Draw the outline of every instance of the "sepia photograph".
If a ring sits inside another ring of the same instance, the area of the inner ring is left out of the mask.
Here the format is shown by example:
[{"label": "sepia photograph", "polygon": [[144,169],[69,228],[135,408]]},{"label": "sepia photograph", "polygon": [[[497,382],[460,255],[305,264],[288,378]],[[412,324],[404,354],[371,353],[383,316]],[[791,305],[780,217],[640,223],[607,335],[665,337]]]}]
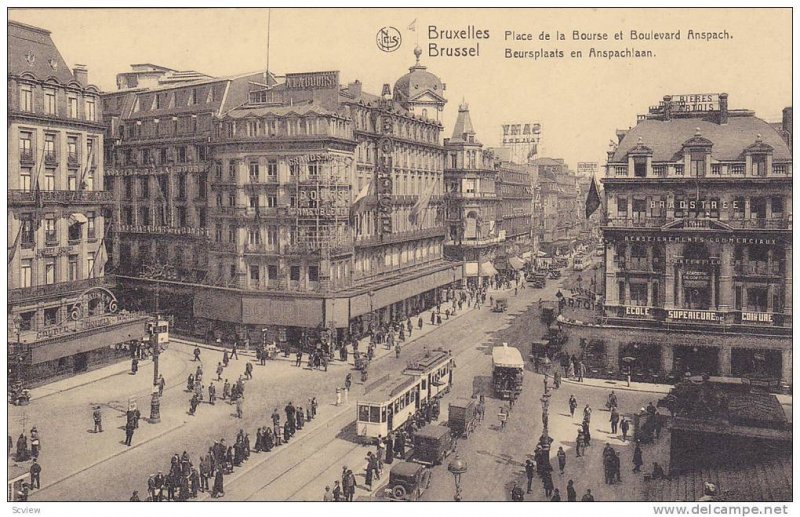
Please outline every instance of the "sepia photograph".
[{"label": "sepia photograph", "polygon": [[[793,497],[792,208],[792,8],[544,8],[157,6],[28,7],[7,7],[7,512],[95,515],[108,511],[141,512],[132,502],[462,502],[416,509],[487,512],[478,502],[570,502],[649,503],[600,505],[602,514],[788,514]],[[285,506],[199,506],[201,511],[286,511]],[[328,507],[298,505],[288,511],[329,511]]]}]

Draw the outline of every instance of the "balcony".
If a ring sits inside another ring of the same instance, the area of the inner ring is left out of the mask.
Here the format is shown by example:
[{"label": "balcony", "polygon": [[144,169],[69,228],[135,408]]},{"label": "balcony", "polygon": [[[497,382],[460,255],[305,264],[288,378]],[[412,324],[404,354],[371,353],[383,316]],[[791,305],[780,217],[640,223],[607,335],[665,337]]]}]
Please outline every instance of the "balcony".
[{"label": "balcony", "polygon": [[115,231],[119,233],[139,234],[163,235],[192,237],[200,239],[209,239],[209,229],[200,227],[181,227],[161,226],[143,225],[121,224],[114,224]]},{"label": "balcony", "polygon": [[243,253],[247,255],[263,255],[268,254],[272,255],[279,254],[279,247],[276,245],[269,245],[262,243],[258,244],[245,244],[244,248]]},{"label": "balcony", "polygon": [[212,242],[214,241],[208,243],[208,247],[209,251],[221,253],[236,253],[236,244],[232,242]]},{"label": "balcony", "polygon": [[499,236],[493,237],[485,237],[474,239],[464,239],[460,242],[456,241],[454,242],[450,242],[447,244],[457,245],[462,247],[471,248],[481,247],[490,245],[499,244],[505,240]]},{"label": "balcony", "polygon": [[[113,192],[107,191],[85,191],[56,190],[52,191],[39,191],[39,198],[44,205],[52,204],[63,205],[74,205],[78,204],[93,205],[110,205],[114,203]],[[35,205],[37,198],[35,191],[12,189],[8,191],[8,203],[11,205]]]},{"label": "balcony", "polygon": [[760,229],[777,230],[792,229],[792,215],[788,216],[777,216],[769,218],[734,219],[722,220],[720,221],[736,229]]},{"label": "balcony", "polygon": [[784,272],[779,263],[775,262],[776,263],[757,262],[753,261],[749,262],[744,262],[736,261],[734,264],[734,274],[741,276],[769,276],[782,277]]},{"label": "balcony", "polygon": [[444,237],[446,233],[444,227],[435,227],[422,230],[414,230],[403,232],[397,232],[385,235],[376,235],[355,240],[355,245],[361,247],[370,247],[393,243],[429,238]]},{"label": "balcony", "polygon": [[34,163],[34,156],[32,151],[30,150],[23,150],[21,149],[19,154],[20,160],[21,163],[25,163],[30,164]]},{"label": "balcony", "polygon": [[58,158],[55,152],[46,152],[44,155],[44,160],[46,165],[57,165],[58,163]]},{"label": "balcony", "polygon": [[641,258],[632,258],[626,261],[626,260],[617,261],[616,264],[617,268],[622,272],[643,273],[651,273],[662,274],[665,270],[665,264],[662,259],[655,257],[651,261],[648,259],[643,257]]},{"label": "balcony", "polygon": [[67,157],[67,161],[69,166],[75,166],[79,165],[80,160],[78,154],[74,153],[69,153]]},{"label": "balcony", "polygon": [[47,285],[19,288],[15,288],[8,290],[8,298],[10,303],[20,303],[28,300],[45,297],[51,297],[55,298],[66,294],[79,292],[87,289],[91,287],[97,287],[104,286],[112,282],[113,279],[105,277],[98,277],[75,281],[61,282]]},{"label": "balcony", "polygon": [[608,218],[605,222],[605,226],[613,228],[659,228],[668,222],[666,217],[618,217],[616,218]]},{"label": "balcony", "polygon": [[281,247],[282,253],[286,255],[320,255],[324,250],[332,255],[341,255],[353,253],[353,247],[354,241],[350,238],[342,238],[330,241],[326,240],[320,240],[301,243],[289,244]]},{"label": "balcony", "polygon": [[452,199],[496,199],[498,195],[494,192],[449,192],[446,196]]}]

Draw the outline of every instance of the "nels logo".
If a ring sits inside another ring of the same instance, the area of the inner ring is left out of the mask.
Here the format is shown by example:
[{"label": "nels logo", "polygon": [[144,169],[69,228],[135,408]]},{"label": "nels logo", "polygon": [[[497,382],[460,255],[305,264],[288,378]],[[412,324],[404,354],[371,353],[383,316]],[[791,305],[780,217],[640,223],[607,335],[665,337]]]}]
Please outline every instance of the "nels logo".
[{"label": "nels logo", "polygon": [[380,29],[379,30],[376,36],[376,43],[379,49],[384,52],[393,52],[399,48],[402,42],[402,37],[399,31],[395,27],[387,26]]}]

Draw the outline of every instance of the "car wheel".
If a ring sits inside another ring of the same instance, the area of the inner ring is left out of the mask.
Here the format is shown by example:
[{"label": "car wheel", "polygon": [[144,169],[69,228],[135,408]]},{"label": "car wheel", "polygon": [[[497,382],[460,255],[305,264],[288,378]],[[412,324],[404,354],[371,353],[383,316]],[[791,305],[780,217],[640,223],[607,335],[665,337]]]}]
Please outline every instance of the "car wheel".
[{"label": "car wheel", "polygon": [[400,500],[404,498],[407,492],[405,488],[401,485],[396,485],[392,490],[392,494],[396,499],[400,499]]}]

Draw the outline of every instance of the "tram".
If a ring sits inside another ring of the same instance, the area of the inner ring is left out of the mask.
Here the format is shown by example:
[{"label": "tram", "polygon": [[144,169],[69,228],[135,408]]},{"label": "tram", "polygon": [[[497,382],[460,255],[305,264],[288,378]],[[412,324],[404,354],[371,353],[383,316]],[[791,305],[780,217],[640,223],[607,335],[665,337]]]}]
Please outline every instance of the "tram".
[{"label": "tram", "polygon": [[383,437],[400,428],[419,410],[427,403],[431,403],[448,392],[453,381],[453,371],[454,363],[450,352],[440,349],[421,354],[411,361],[401,373],[390,374],[375,383],[357,403],[356,431],[360,438],[366,440]]}]

